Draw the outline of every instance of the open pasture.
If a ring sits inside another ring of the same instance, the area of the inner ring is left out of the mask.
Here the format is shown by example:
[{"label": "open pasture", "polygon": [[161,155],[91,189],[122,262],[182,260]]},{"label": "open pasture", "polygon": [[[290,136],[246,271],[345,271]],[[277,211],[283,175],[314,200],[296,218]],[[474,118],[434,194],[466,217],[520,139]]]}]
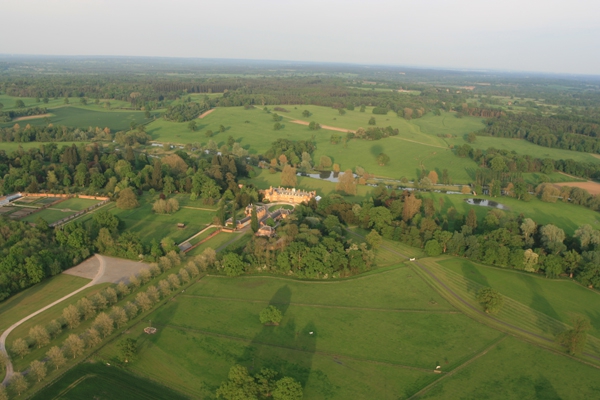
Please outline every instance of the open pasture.
[{"label": "open pasture", "polygon": [[[138,234],[144,243],[149,244],[154,238],[158,241],[166,237],[170,237],[178,244],[204,228],[213,221],[214,212],[209,209],[187,208],[182,207],[180,201],[180,210],[172,214],[157,214],[152,211],[152,205],[158,199],[158,195],[153,196],[146,193],[138,199],[140,207],[129,210],[122,210],[116,207],[111,209],[111,212],[122,220],[124,225],[127,230]],[[185,228],[178,228],[177,223],[185,223]]]},{"label": "open pasture", "polygon": [[38,218],[42,218],[48,223],[52,223],[61,220],[61,219],[74,214],[80,211],[99,203],[99,200],[75,198],[71,198],[57,204],[48,208],[25,217],[23,220],[27,222],[35,222]]},{"label": "open pasture", "polygon": [[[504,196],[497,198],[486,196],[475,196],[478,198],[492,200],[503,204],[510,209],[504,212],[512,214],[516,216],[522,213],[539,224],[553,224],[563,229],[567,234],[572,235],[579,226],[586,224],[590,224],[596,229],[600,228],[600,214],[582,206],[562,202],[552,203],[547,203],[535,198],[527,202]],[[460,214],[466,215],[472,207],[477,214],[480,221],[481,222],[485,216],[492,208],[467,204],[464,200],[475,197],[471,195],[450,194],[423,192],[420,195],[424,198],[432,198],[437,211],[442,210],[445,215],[449,208],[454,207]]]},{"label": "open pasture", "polygon": [[452,376],[441,380],[417,398],[420,399],[450,399],[454,398],[473,399],[586,399],[598,398],[600,391],[598,383],[600,370],[565,357],[522,342],[512,337],[506,339],[469,365]]},{"label": "open pasture", "polygon": [[[240,278],[206,277],[149,316],[159,331],[153,336],[142,334],[140,324],[127,335],[140,339],[141,349],[137,359],[128,366],[134,372],[196,396],[209,396],[225,378],[230,365],[240,363],[255,371],[264,366],[275,367],[305,384],[305,393],[312,393],[311,398],[344,398],[353,389],[366,394],[363,378],[352,382],[345,375],[354,373],[338,366],[352,365],[369,377],[381,369],[387,371],[379,380],[384,384],[377,389],[377,398],[405,398],[436,377],[432,370],[439,364],[449,371],[474,356],[499,338],[500,334],[456,312],[429,287],[406,267],[341,282],[309,282],[270,277],[246,277]],[[258,312],[271,303],[282,310],[284,318],[279,326],[262,326],[258,320]],[[110,361],[118,352],[112,343],[101,351],[100,355]],[[406,383],[402,390],[393,382],[399,380]]]},{"label": "open pasture", "polygon": [[[375,175],[394,178],[406,177],[410,179],[416,178],[422,169],[442,171],[447,168],[453,181],[459,183],[472,181],[476,164],[471,160],[456,157],[442,138],[437,137],[436,124],[443,128],[443,132],[469,133],[476,122],[471,119],[460,119],[446,127],[442,127],[442,117],[424,116],[420,122],[426,127],[422,128],[414,123],[395,116],[374,116],[382,121],[377,126],[391,126],[399,129],[399,135],[376,141],[350,140],[345,146],[341,143],[334,145],[330,143],[330,136],[336,132],[323,129],[313,132],[305,126],[292,123],[290,119],[296,119],[308,121],[314,120],[320,123],[345,129],[353,130],[361,126],[368,127],[367,121],[374,114],[349,111],[343,116],[337,115],[337,110],[316,106],[283,107],[291,112],[278,112],[285,118],[280,122],[286,126],[280,131],[273,130],[272,114],[268,114],[258,109],[245,110],[241,107],[219,108],[201,120],[197,120],[198,130],[194,133],[187,128],[187,123],[175,123],[160,119],[148,125],[147,131],[156,141],[170,143],[199,143],[205,146],[209,140],[204,133],[210,129],[216,134],[211,138],[219,146],[223,145],[230,135],[252,154],[262,153],[268,149],[275,140],[282,138],[293,140],[310,140],[313,136],[318,148],[313,155],[314,165],[318,164],[321,156],[327,155],[344,170],[353,169],[358,165]],[[380,167],[375,158],[382,152],[386,153],[391,159],[388,165]],[[310,118],[301,117],[304,109],[310,110],[313,114]],[[219,132],[220,124],[226,128],[225,132]]]}]

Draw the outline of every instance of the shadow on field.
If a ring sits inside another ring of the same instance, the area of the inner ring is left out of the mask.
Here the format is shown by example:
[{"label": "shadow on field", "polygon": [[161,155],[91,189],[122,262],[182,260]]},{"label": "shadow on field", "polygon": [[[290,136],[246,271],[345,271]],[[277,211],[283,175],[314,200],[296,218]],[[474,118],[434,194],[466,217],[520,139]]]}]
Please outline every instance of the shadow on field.
[{"label": "shadow on field", "polygon": [[478,284],[488,287],[491,287],[487,279],[475,266],[468,262],[461,262],[461,269],[464,277],[468,278],[466,285],[467,292],[472,293],[476,295],[479,289],[478,285],[473,284],[472,280]]},{"label": "shadow on field", "polygon": [[[524,282],[532,295],[530,307],[535,310],[539,311],[559,321],[562,321],[556,311],[542,294],[540,286],[533,277],[522,274],[518,274],[519,278]],[[552,330],[548,325],[547,320],[539,317],[536,322],[537,326],[545,331],[554,334],[560,333]]]},{"label": "shadow on field", "polygon": [[300,329],[297,324],[293,314],[288,311],[291,299],[291,291],[288,285],[281,286],[268,303],[278,308],[284,314],[280,326],[263,326],[261,330],[254,338],[244,351],[239,360],[240,364],[246,366],[251,374],[259,372],[261,368],[270,368],[286,376],[293,377],[305,387],[312,368],[312,361],[316,347],[316,326],[311,320]]},{"label": "shadow on field", "polygon": [[383,148],[381,145],[377,144],[372,146],[371,145],[370,151],[373,156],[377,156],[382,153],[383,153]]},{"label": "shadow on field", "polygon": [[535,386],[534,386],[536,394],[536,399],[551,400],[559,400],[562,398],[558,394],[554,388],[552,384],[546,377],[540,376],[535,382]]}]

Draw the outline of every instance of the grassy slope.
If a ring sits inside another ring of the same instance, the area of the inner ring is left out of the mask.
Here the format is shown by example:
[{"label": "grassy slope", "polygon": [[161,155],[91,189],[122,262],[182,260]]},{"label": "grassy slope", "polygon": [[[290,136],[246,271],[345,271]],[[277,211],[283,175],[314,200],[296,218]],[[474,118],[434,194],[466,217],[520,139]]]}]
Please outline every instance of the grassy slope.
[{"label": "grassy slope", "polygon": [[575,310],[589,318],[593,327],[592,335],[600,337],[600,315],[597,310],[600,303],[600,294],[585,288],[571,281],[559,280],[550,280],[536,275],[475,264],[465,259],[452,258],[438,263],[480,284],[492,287],[507,296],[549,316],[568,324]]},{"label": "grassy slope", "polygon": [[[520,201],[516,199],[505,197],[493,198],[486,196],[477,196],[477,198],[484,198],[493,200],[503,204],[509,207],[511,212],[517,215],[522,213],[539,224],[553,224],[565,230],[565,232],[572,235],[577,228],[584,224],[590,224],[594,227],[598,227],[600,223],[600,214],[581,206],[559,202],[555,203],[546,203],[536,198],[529,202]],[[487,207],[472,206],[463,201],[474,196],[468,195],[449,195],[437,193],[421,193],[424,198],[432,198],[438,212],[440,208],[439,198],[442,198],[444,202],[442,208],[445,214],[448,208],[452,206],[456,208],[459,213],[466,215],[470,208],[474,208],[481,222],[484,217],[491,209]]]},{"label": "grassy slope", "polygon": [[509,337],[476,361],[450,378],[441,381],[419,399],[449,399],[453,398],[470,399],[587,399],[597,398],[600,391],[599,377],[600,371],[573,360],[541,349]]},{"label": "grassy slope", "polygon": [[15,295],[0,303],[0,330],[2,331],[14,323],[34,312],[44,305],[49,304],[58,299],[87,284],[90,280],[66,274],[61,274],[48,279]]}]

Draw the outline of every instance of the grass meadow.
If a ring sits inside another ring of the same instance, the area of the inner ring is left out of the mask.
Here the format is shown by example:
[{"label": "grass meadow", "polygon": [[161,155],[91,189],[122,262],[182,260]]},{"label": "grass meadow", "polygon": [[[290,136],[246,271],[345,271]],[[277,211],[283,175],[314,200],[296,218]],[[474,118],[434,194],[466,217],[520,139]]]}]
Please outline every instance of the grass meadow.
[{"label": "grass meadow", "polygon": [[600,371],[571,359],[520,341],[512,337],[506,339],[474,362],[447,379],[441,379],[418,399],[543,399],[585,399],[598,398],[600,391],[599,379]]},{"label": "grass meadow", "polygon": [[61,219],[74,214],[79,211],[83,210],[96,204],[100,201],[97,200],[89,199],[71,198],[55,205],[56,206],[51,207],[30,215],[24,218],[23,221],[30,222],[35,222],[38,218],[42,218],[48,223],[52,223],[61,220]]},{"label": "grass meadow", "polygon": [[[359,375],[373,376],[384,370],[384,375],[377,379],[383,384],[374,390],[373,398],[405,398],[416,391],[418,386],[436,379],[432,371],[437,363],[443,363],[448,370],[456,367],[499,338],[499,333],[481,325],[458,313],[405,266],[381,273],[339,282],[309,282],[270,277],[246,277],[242,278],[206,277],[148,317],[160,332],[151,336],[142,334],[140,327],[130,330],[129,336],[137,338],[142,346],[137,359],[129,365],[130,371],[178,389],[194,397],[212,398],[217,387],[224,380],[231,365],[238,362],[254,371],[264,366],[274,366],[303,383],[306,398],[344,398],[353,391],[368,394],[364,379],[357,379]],[[279,327],[264,327],[258,321],[258,313],[269,304],[276,304],[283,312],[284,318]],[[100,356],[110,361],[115,356],[117,349],[111,344],[101,351]],[[352,365],[355,372],[348,372],[347,366]]]}]

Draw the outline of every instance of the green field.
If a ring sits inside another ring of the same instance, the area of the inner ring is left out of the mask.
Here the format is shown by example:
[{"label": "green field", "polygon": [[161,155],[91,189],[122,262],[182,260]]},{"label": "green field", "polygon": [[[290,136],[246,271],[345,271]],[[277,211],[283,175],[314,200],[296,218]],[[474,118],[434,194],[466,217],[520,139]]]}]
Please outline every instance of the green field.
[{"label": "green field", "polygon": [[186,253],[188,257],[193,257],[202,253],[205,249],[210,248],[216,250],[225,245],[231,242],[234,242],[240,239],[240,233],[235,233],[221,232],[202,244]]},{"label": "green field", "polygon": [[599,370],[570,359],[521,342],[514,338],[508,338],[477,360],[448,379],[443,379],[418,399],[575,399],[587,399],[598,398],[600,393]]},{"label": "green field", "polygon": [[[376,374],[374,362],[387,366],[390,388],[396,386],[390,381],[401,380],[406,384],[420,375],[418,382],[433,380],[432,368],[439,362],[449,370],[459,365],[499,338],[499,333],[474,322],[463,315],[449,312],[452,308],[407,268],[403,267],[381,273],[341,282],[299,282],[285,279],[258,277],[237,278],[207,277],[149,316],[160,333],[150,336],[140,334],[139,328],[129,334],[142,342],[139,358],[129,367],[142,376],[157,380],[197,397],[209,396],[225,377],[230,366],[236,362],[258,369],[263,365],[279,366],[304,384],[307,398],[341,398],[354,390],[364,392],[364,380],[352,383],[345,377],[345,369],[331,368],[331,362],[321,366],[327,358],[341,365],[352,362],[368,375]],[[279,327],[263,327],[257,320],[258,313],[268,304],[276,304],[284,313],[284,319]],[[112,344],[99,354],[108,360],[113,359],[116,350]],[[371,389],[377,391],[373,398],[389,398],[384,386]],[[157,368],[157,362],[160,358],[169,369]],[[311,364],[319,357],[318,368]],[[412,370],[408,378],[405,374],[407,368]],[[382,287],[395,288],[386,291]]]},{"label": "green field", "polygon": [[[152,196],[146,193],[139,198],[140,207],[130,210],[122,210],[115,207],[111,209],[112,213],[120,218],[123,222],[124,228],[131,232],[137,233],[145,244],[150,243],[153,238],[159,241],[166,237],[171,237],[177,244],[192,236],[210,224],[215,213],[210,208],[204,209],[197,209],[205,207],[192,201],[193,206],[188,206],[184,204],[190,204],[189,199],[189,195],[180,195],[175,197],[180,201],[180,210],[172,214],[157,214],[152,211],[152,204],[158,199],[158,195]],[[186,227],[182,229],[177,227],[177,223],[185,223]],[[194,208],[183,208],[185,207],[196,207]]]},{"label": "green field", "polygon": [[[600,214],[582,206],[559,202],[555,203],[547,203],[535,198],[528,202],[521,201],[514,198],[506,197],[493,198],[488,196],[477,196],[477,198],[489,199],[503,204],[509,207],[510,211],[505,211],[517,216],[521,213],[532,219],[539,224],[553,224],[563,229],[567,234],[572,235],[578,227],[585,224],[589,224],[596,228],[600,227]],[[466,215],[472,207],[477,214],[481,222],[485,216],[493,208],[470,205],[463,200],[475,197],[470,195],[451,194],[451,195],[439,193],[421,192],[422,198],[433,198],[436,210],[440,211],[440,199],[444,200],[442,208],[444,215],[450,207],[454,207],[459,213]]]},{"label": "green field", "polygon": [[85,400],[92,399],[102,400],[125,399],[170,400],[186,399],[187,397],[149,380],[138,377],[131,374],[123,368],[110,367],[99,363],[82,363],[67,372],[47,388],[32,397],[32,399],[41,399]]},{"label": "green field", "polygon": [[0,331],[3,331],[11,325],[30,314],[36,311],[43,306],[51,303],[56,300],[89,283],[88,279],[78,277],[64,274],[60,274],[53,277],[49,278],[34,286],[19,293],[0,303]]},{"label": "green field", "polygon": [[476,264],[465,259],[451,258],[450,259],[438,262],[442,266],[460,274],[480,284],[494,288],[506,296],[526,305],[553,318],[568,324],[575,310],[589,318],[593,327],[591,334],[600,338],[600,315],[597,311],[600,300],[600,294],[568,280],[555,280],[547,279],[539,275],[511,270],[507,270]]},{"label": "green field", "polygon": [[[146,119],[143,111],[123,110],[104,110],[98,107],[93,108],[88,106],[84,107],[68,106],[48,110],[52,115],[48,118],[52,124],[57,125],[86,128],[90,126],[103,128],[106,127],[110,128],[113,132],[121,130],[129,130],[131,121],[142,124],[152,120]],[[16,121],[0,124],[1,127],[13,126],[16,122],[24,126],[27,124],[34,125],[47,125],[45,118],[37,118],[28,120]]]}]

